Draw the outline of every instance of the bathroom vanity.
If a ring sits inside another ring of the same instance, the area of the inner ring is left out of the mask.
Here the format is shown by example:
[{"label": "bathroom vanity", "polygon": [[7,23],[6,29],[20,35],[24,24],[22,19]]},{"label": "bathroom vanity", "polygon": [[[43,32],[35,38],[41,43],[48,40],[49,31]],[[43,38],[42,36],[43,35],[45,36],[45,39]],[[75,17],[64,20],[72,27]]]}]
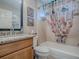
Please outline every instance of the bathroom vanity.
[{"label": "bathroom vanity", "polygon": [[[21,36],[22,37],[18,36],[17,38],[16,37],[13,37],[13,39],[10,39],[10,37],[6,39],[9,39],[8,41],[6,41],[4,40],[3,42],[0,41],[0,59],[33,59],[33,48],[32,48],[32,45],[33,43],[32,42],[33,42],[33,36]],[[11,38],[12,38],[12,37]],[[13,41],[12,40],[13,40]],[[5,42],[4,41],[5,41]]]}]

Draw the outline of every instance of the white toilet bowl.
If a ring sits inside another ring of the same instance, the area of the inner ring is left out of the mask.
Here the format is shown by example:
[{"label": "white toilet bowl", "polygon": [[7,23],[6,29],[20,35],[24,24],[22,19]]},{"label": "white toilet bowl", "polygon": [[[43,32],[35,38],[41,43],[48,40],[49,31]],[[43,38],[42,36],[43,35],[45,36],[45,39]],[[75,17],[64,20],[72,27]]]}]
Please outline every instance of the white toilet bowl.
[{"label": "white toilet bowl", "polygon": [[39,56],[48,56],[49,54],[49,49],[45,46],[39,46],[35,47],[35,53]]},{"label": "white toilet bowl", "polygon": [[47,58],[49,55],[49,48],[48,48],[45,46],[37,46],[38,44],[37,45],[38,37],[37,35],[36,37],[34,37],[33,41],[33,45],[35,52],[36,56],[34,57],[37,59],[47,59]]}]

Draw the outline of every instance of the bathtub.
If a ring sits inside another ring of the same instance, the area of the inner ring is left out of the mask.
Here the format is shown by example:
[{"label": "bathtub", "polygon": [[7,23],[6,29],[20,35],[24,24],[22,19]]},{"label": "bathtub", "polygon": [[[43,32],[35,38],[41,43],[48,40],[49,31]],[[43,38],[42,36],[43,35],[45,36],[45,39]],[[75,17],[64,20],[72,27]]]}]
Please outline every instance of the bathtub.
[{"label": "bathtub", "polygon": [[39,45],[41,46],[45,46],[49,48],[50,50],[50,54],[51,58],[48,59],[79,59],[79,47],[76,47],[62,44],[58,43],[55,43],[47,41],[48,42],[45,42]]}]

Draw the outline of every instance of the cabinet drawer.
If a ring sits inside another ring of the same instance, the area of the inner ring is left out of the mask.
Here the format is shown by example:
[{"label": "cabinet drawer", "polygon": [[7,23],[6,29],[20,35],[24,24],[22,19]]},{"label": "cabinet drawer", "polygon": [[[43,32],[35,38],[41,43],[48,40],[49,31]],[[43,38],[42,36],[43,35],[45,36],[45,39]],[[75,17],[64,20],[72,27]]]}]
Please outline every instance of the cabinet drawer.
[{"label": "cabinet drawer", "polygon": [[8,55],[1,58],[0,59],[33,59],[33,52],[31,51],[33,51],[31,46],[27,48],[25,48],[14,53]]},{"label": "cabinet drawer", "polygon": [[30,39],[26,39],[19,41],[7,44],[1,45],[0,46],[0,57],[2,57],[6,55],[10,54],[17,51],[27,47],[32,46],[32,38],[28,38]]}]

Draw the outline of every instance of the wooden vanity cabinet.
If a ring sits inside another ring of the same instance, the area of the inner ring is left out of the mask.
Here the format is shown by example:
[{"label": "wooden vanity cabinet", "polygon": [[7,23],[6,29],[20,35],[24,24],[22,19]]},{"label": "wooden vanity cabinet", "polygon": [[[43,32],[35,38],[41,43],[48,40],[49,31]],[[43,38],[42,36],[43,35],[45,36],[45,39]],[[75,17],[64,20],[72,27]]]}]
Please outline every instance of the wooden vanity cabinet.
[{"label": "wooden vanity cabinet", "polygon": [[[17,41],[17,42],[9,43],[9,44],[2,45],[2,48],[1,48],[1,45],[0,45],[1,50],[0,51],[1,53],[0,53],[0,59],[33,59],[32,37],[31,39],[27,39],[22,41]],[[2,50],[2,48],[7,48]],[[10,50],[11,49],[13,48],[14,50]],[[8,50],[9,50],[9,53]],[[1,51],[2,50],[2,52]],[[17,48],[17,49],[16,48]],[[6,51],[6,52],[5,52]],[[1,55],[2,54],[2,55]]]},{"label": "wooden vanity cabinet", "polygon": [[28,48],[23,49],[16,52],[3,57],[0,59],[32,59],[32,55],[33,57],[32,52],[32,47],[28,47]]}]

